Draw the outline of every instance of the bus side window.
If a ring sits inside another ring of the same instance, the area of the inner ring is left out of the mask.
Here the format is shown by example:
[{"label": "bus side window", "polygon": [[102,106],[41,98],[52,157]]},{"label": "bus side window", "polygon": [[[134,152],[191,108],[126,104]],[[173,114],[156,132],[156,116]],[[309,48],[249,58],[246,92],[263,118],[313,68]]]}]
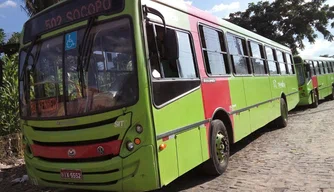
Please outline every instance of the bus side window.
[{"label": "bus side window", "polygon": [[262,74],[267,74],[267,70],[265,62],[265,57],[263,47],[263,45],[256,43],[252,41],[249,41],[249,48],[251,55],[251,61],[253,69],[253,73],[257,75]]},{"label": "bus side window", "polygon": [[249,64],[248,52],[247,50],[246,43],[245,39],[239,37],[233,34],[229,33],[226,34],[226,35],[228,47],[229,52],[232,63],[234,69],[234,73],[237,74],[249,74],[252,72],[250,67]]},{"label": "bus side window", "polygon": [[164,28],[155,24],[147,24],[147,34],[149,58],[150,63],[153,92],[153,101],[156,106],[161,106],[169,102],[171,102],[177,97],[199,86],[200,84],[199,74],[196,67],[196,60],[193,47],[192,40],[190,33],[178,30],[167,28],[166,34]]},{"label": "bus side window", "polygon": [[275,57],[275,53],[274,49],[273,49],[269,47],[265,47],[266,54],[267,56],[267,60],[270,74],[279,74],[279,72]]},{"label": "bus side window", "polygon": [[224,39],[224,35],[222,31],[219,31],[207,26],[200,25],[200,31],[199,29],[201,40],[202,49],[204,56],[205,66],[207,74],[216,76],[221,75],[225,75],[230,74],[230,69],[228,63],[227,52]]},{"label": "bus side window", "polygon": [[[192,58],[191,46],[190,45],[189,36],[185,33],[174,31],[176,30],[168,29],[167,28],[166,33],[163,27],[150,25],[152,26],[151,28],[149,24],[147,31],[147,36],[149,45],[151,65],[152,76],[157,79],[164,78],[185,78],[185,76],[192,78],[196,76],[195,72],[194,61],[188,62],[184,57]],[[186,73],[190,73],[192,74],[183,75]],[[188,53],[188,55],[182,54],[184,53]],[[188,56],[191,52],[190,57]],[[182,49],[181,51],[178,49]],[[182,65],[180,64],[182,61]]]},{"label": "bus side window", "polygon": [[286,63],[284,59],[283,52],[278,50],[276,50],[277,59],[280,70],[280,73],[283,75],[287,75],[289,71],[289,70],[286,65]]},{"label": "bus side window", "polygon": [[287,65],[288,66],[288,70],[289,74],[295,74],[295,70],[294,69],[292,60],[293,60],[291,55],[289,53],[285,53]]}]

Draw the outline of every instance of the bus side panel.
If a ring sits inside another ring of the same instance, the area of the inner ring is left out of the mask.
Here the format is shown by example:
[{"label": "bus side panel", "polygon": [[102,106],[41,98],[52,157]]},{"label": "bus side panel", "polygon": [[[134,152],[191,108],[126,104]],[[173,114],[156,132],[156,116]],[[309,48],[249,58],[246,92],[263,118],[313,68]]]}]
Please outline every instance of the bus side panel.
[{"label": "bus side panel", "polygon": [[247,105],[249,107],[253,106],[250,110],[250,118],[251,130],[254,131],[262,127],[268,123],[272,112],[272,108],[270,101],[272,97],[270,87],[269,81],[269,77],[267,76],[255,76],[244,81],[246,97]]},{"label": "bus side panel", "polygon": [[[246,99],[244,86],[244,82],[253,77],[234,77],[236,78],[231,78],[229,82],[230,89],[232,102],[231,107],[232,111],[236,111],[247,107]],[[234,134],[235,142],[236,142],[247,136],[251,131],[250,126],[250,121],[249,110],[248,110],[237,113],[233,115],[234,119]]]},{"label": "bus side panel", "polygon": [[281,115],[280,108],[280,99],[282,96],[282,94],[286,95],[286,87],[287,85],[286,80],[286,76],[274,75],[272,76],[270,76],[270,82],[272,93],[272,100],[273,98],[272,106],[273,108],[271,114],[270,121],[275,119]]},{"label": "bus side panel", "polygon": [[290,76],[286,76],[286,87],[287,85],[286,93],[286,97],[289,111],[295,108],[299,102],[300,100],[298,88],[298,83],[297,76],[295,75],[288,75]]},{"label": "bus side panel", "polygon": [[319,99],[324,99],[327,95],[327,88],[326,90],[327,83],[327,79],[325,74],[321,74],[323,75],[318,75],[318,85],[319,95]]},{"label": "bus side panel", "polygon": [[[218,108],[221,108],[227,112],[230,112],[231,100],[230,92],[229,77],[208,77],[206,71],[200,39],[200,35],[198,31],[198,26],[199,22],[203,23],[207,25],[215,27],[219,29],[220,27],[199,19],[193,16],[189,16],[191,25],[191,29],[195,43],[195,47],[198,65],[200,74],[202,81],[202,89],[205,119],[211,119]],[[209,152],[210,130],[210,126],[208,123],[206,126],[206,139],[202,138],[202,143],[207,143],[207,149],[205,153],[203,144],[202,144],[203,150],[203,160],[208,159],[210,156]],[[190,6],[191,11],[210,21],[217,22],[217,18],[203,11],[197,10]],[[233,116],[231,114],[230,117],[232,125],[232,130],[234,126]],[[204,81],[208,79],[211,81]]]},{"label": "bus side panel", "polygon": [[[162,142],[162,138],[158,140],[158,154],[161,183],[163,185],[167,184],[177,178],[176,176],[180,176],[187,171],[189,167],[193,168],[203,162],[202,153],[200,130],[196,125],[187,131],[183,131],[174,135],[169,135],[166,142]],[[156,132],[158,136],[167,132],[179,130],[196,123],[203,121],[204,117],[201,90],[199,89],[186,96],[162,108],[156,109],[153,105],[153,113]],[[159,146],[164,143],[167,147],[163,150],[159,150]],[[171,164],[179,168],[177,172],[175,172],[175,168],[170,168]],[[187,150],[183,150],[188,147],[190,148]],[[182,150],[182,153],[177,152]]]},{"label": "bus side panel", "polygon": [[327,92],[328,90],[327,95],[330,95],[332,92],[332,83],[333,85],[332,78],[332,74],[329,72],[330,73],[326,74],[327,80]]},{"label": "bus side panel", "polygon": [[[205,146],[206,150],[203,152],[202,139],[204,131],[198,127],[204,128],[205,120],[202,91],[199,83],[199,87],[186,93],[178,98],[172,99],[169,104],[159,107],[152,105],[154,124],[157,137],[159,170],[160,174],[160,182],[161,186],[167,185],[181,175],[208,159],[208,155],[206,159],[203,159],[203,153],[207,154],[208,154],[207,144]],[[190,43],[195,46],[199,43],[195,36],[197,36],[196,31],[191,31],[189,16],[186,14],[177,10],[154,1],[142,1],[145,2],[150,2],[149,6],[158,10],[164,15],[167,25],[192,32],[192,37],[194,41]],[[173,88],[172,86],[165,89],[161,89],[161,95]],[[182,9],[186,10],[187,6],[185,5]],[[159,83],[155,86],[160,87]],[[164,148],[161,144],[165,144]],[[152,97],[154,101],[154,95]]]}]

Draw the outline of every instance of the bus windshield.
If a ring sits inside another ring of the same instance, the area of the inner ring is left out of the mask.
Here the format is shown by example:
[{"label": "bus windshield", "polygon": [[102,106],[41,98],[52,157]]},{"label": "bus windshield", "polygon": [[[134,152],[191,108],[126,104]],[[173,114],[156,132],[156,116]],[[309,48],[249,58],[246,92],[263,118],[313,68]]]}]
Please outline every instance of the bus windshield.
[{"label": "bus windshield", "polygon": [[[20,56],[20,76],[23,72],[23,77],[20,82],[20,97],[21,115],[24,117],[38,117],[51,118],[69,116],[77,116],[105,111],[128,106],[133,104],[137,101],[138,95],[137,71],[135,65],[135,55],[132,31],[129,19],[125,18],[116,21],[112,21],[100,24],[92,28],[88,40],[88,50],[86,55],[80,55],[81,52],[79,48],[86,29],[83,28],[44,40],[36,43],[28,56],[26,68],[24,64],[27,56],[26,49],[22,49]],[[83,66],[83,60],[89,61]]]}]

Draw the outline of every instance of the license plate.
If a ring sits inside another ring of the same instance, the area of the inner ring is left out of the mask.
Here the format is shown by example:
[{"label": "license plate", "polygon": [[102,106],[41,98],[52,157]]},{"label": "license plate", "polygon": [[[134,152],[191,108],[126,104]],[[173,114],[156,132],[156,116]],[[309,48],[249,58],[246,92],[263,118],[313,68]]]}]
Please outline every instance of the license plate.
[{"label": "license plate", "polygon": [[68,179],[81,180],[82,178],[82,171],[80,170],[72,170],[62,169],[60,173],[62,179]]}]

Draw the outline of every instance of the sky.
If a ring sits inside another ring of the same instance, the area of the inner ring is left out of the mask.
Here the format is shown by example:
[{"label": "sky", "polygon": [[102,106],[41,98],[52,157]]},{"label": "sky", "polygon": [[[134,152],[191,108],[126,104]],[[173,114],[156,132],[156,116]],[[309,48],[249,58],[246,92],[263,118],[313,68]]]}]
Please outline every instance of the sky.
[{"label": "sky", "polygon": [[[0,28],[4,29],[6,33],[10,33],[17,32],[21,31],[24,23],[28,18],[26,12],[21,8],[23,0],[0,0]],[[249,3],[255,0],[172,0],[175,1],[184,1],[200,9],[208,11],[214,15],[220,17],[227,17],[231,13],[239,11],[243,11],[248,8],[248,3]],[[311,44],[304,40],[305,48],[304,50],[299,50],[300,55],[318,56],[322,54],[329,54],[334,55],[334,42],[329,42],[323,39],[322,35],[318,34],[318,37],[315,44]],[[334,5],[334,0],[328,0],[324,2],[330,5]],[[334,35],[334,29],[331,29],[331,30]]]}]

